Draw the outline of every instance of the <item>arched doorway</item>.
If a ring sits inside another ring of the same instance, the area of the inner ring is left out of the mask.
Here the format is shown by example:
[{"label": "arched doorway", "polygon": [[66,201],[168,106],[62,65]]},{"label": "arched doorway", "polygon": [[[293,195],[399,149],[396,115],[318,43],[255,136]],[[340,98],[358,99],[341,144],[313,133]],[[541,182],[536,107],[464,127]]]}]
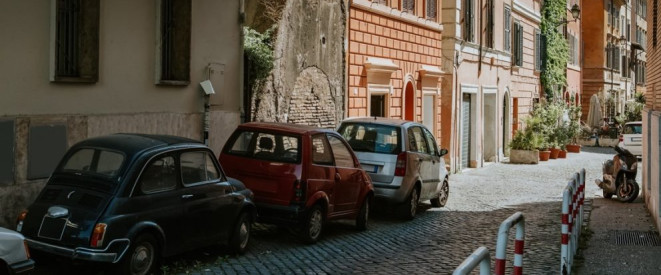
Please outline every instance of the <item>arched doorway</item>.
[{"label": "arched doorway", "polygon": [[404,110],[405,114],[404,119],[410,121],[414,121],[415,107],[415,90],[413,85],[411,81],[410,81],[406,83],[405,94],[405,99],[404,97],[405,106]]}]

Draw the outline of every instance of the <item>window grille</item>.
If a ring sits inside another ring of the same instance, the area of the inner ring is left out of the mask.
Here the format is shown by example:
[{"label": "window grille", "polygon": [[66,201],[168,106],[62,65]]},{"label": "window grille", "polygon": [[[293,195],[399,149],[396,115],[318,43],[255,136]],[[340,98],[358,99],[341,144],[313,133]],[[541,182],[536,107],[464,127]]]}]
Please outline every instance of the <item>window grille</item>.
[{"label": "window grille", "polygon": [[160,5],[160,75],[158,84],[177,85],[187,85],[190,78],[190,46],[191,24],[191,0],[161,0]]},{"label": "window grille", "polygon": [[426,3],[426,15],[428,19],[436,19],[437,17],[437,4],[438,0],[427,0]]},{"label": "window grille", "polygon": [[505,6],[504,9],[504,50],[508,52],[511,51],[511,36],[512,38],[511,29],[511,11],[509,7],[510,6]]},{"label": "window grille", "polygon": [[474,42],[474,7],[473,2],[475,0],[464,0],[464,39],[465,41]]},{"label": "window grille", "polygon": [[58,82],[95,82],[98,77],[98,51],[99,29],[99,11],[100,7],[99,0],[57,0],[55,9],[54,20],[54,63],[51,80]]},{"label": "window grille", "polygon": [[415,13],[415,0],[402,0],[402,11],[411,13]]}]

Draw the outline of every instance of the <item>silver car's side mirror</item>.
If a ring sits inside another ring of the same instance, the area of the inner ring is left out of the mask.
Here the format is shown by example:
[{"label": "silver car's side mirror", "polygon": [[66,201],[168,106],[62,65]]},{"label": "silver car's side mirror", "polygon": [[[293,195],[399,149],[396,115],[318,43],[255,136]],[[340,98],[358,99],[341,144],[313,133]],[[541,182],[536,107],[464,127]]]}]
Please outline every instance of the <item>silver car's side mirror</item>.
[{"label": "silver car's side mirror", "polygon": [[441,149],[439,153],[439,157],[441,157],[447,154],[448,152],[448,150],[443,148],[444,149]]}]

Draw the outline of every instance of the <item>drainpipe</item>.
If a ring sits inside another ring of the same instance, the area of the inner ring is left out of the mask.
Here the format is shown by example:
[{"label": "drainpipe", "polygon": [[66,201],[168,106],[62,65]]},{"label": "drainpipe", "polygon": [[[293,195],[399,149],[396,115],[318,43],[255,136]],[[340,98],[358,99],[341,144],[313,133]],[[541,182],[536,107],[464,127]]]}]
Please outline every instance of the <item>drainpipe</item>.
[{"label": "drainpipe", "polygon": [[482,35],[483,30],[482,27],[483,27],[482,23],[483,13],[482,15],[483,7],[483,0],[480,0],[480,14],[479,19],[480,17],[479,24],[479,50],[478,69],[478,77],[481,73],[482,58],[482,54],[483,38]]}]

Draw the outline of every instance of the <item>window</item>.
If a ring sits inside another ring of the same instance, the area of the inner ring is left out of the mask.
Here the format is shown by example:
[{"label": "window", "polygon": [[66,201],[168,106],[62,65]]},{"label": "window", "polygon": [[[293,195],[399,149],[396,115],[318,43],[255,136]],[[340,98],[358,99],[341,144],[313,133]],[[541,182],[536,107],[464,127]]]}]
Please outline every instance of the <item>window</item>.
[{"label": "window", "polygon": [[220,179],[220,174],[210,154],[206,152],[186,152],[181,154],[180,159],[181,165],[182,183],[186,186]]},{"label": "window", "polygon": [[372,0],[373,3],[381,4],[383,5],[387,5],[387,0]]},{"label": "window", "polygon": [[506,5],[504,8],[504,43],[503,48],[504,46],[504,51],[509,52],[511,51],[511,40],[512,36],[511,29],[511,12],[510,7]]},{"label": "window", "polygon": [[173,190],[177,187],[177,182],[175,161],[173,157],[168,156],[166,157],[158,158],[147,165],[141,175],[140,183],[140,191],[144,194],[149,194]]},{"label": "window", "polygon": [[409,150],[414,152],[418,152],[427,154],[429,153],[429,149],[426,143],[424,134],[421,128],[419,127],[412,127],[408,129]]},{"label": "window", "polygon": [[386,109],[387,95],[385,94],[371,94],[370,97],[370,116],[375,117],[385,117],[386,115]]},{"label": "window", "polygon": [[437,18],[437,4],[438,0],[427,0],[426,3],[426,15],[427,19],[431,19],[433,20]]},{"label": "window", "polygon": [[228,142],[231,146],[225,149],[225,153],[229,154],[257,159],[291,163],[300,163],[299,137],[293,136],[279,134],[262,133],[251,131],[243,131],[232,136]]},{"label": "window", "polygon": [[657,41],[657,31],[658,11],[658,0],[653,0],[653,22],[652,26],[653,32],[653,47],[656,47]]},{"label": "window", "polygon": [[474,0],[464,0],[464,19],[463,17],[464,23],[464,37],[463,37],[465,41],[474,42]]},{"label": "window", "polygon": [[484,40],[484,45],[489,48],[493,48],[494,28],[494,1],[492,0],[486,0],[485,14],[486,17],[485,24],[486,22]]},{"label": "window", "polygon": [[311,151],[312,157],[312,161],[314,164],[327,165],[333,165],[333,157],[331,152],[327,141],[325,135],[319,134],[312,137],[312,146]]},{"label": "window", "polygon": [[579,65],[579,61],[578,57],[579,53],[578,49],[579,43],[577,37],[570,33],[569,33],[567,39],[568,37],[569,51],[569,64],[575,65]]},{"label": "window", "polygon": [[535,70],[539,71],[543,70],[544,66],[544,62],[545,50],[545,42],[544,38],[539,29],[535,29]]},{"label": "window", "polygon": [[426,129],[423,129],[425,137],[429,150],[428,152],[433,155],[438,155],[438,147],[435,140],[434,136]]},{"label": "window", "polygon": [[402,11],[414,14],[415,12],[415,0],[402,0]]},{"label": "window", "polygon": [[516,22],[514,23],[513,48],[513,65],[518,66],[522,66],[523,62],[523,27],[520,22]]},{"label": "window", "polygon": [[330,143],[335,161],[335,165],[339,167],[344,167],[355,168],[354,160],[350,151],[346,146],[339,138],[332,136],[327,136]]},{"label": "window", "polygon": [[612,43],[608,42],[607,44],[606,51],[606,67],[608,68],[612,68],[612,63],[613,47]]},{"label": "window", "polygon": [[392,126],[364,123],[343,123],[338,131],[348,142],[349,144],[355,152],[373,152],[391,154],[399,154],[401,151],[400,142],[400,129]]},{"label": "window", "polygon": [[159,70],[159,75],[157,80],[157,84],[172,85],[188,85],[190,78],[190,49],[191,27],[191,0],[160,0],[159,15],[160,13],[159,36],[160,40],[158,49],[159,55],[159,63],[157,67]]},{"label": "window", "polygon": [[51,81],[58,82],[85,82],[92,83],[98,81],[99,36],[99,21],[100,7],[99,0],[58,0],[55,2],[54,29],[54,67],[51,76]]},{"label": "window", "polygon": [[622,66],[621,73],[622,77],[629,77],[629,73],[627,67],[627,57],[628,56],[625,55],[621,56],[622,61],[621,66]]}]

